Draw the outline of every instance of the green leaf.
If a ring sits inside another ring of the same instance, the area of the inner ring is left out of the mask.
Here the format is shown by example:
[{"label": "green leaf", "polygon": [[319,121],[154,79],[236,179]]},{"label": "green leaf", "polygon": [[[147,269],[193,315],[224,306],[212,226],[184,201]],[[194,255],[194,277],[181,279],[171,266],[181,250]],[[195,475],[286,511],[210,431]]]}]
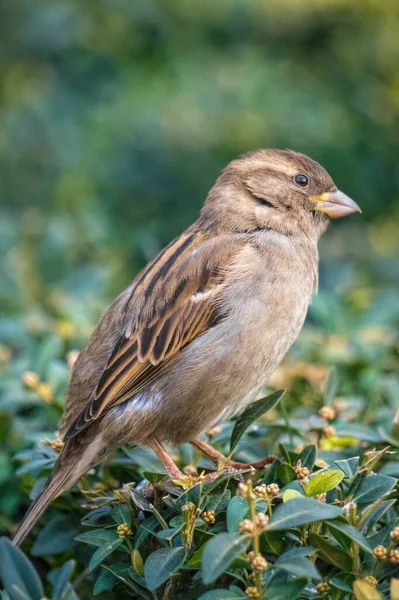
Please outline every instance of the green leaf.
[{"label": "green leaf", "polygon": [[60,355],[62,344],[62,340],[57,336],[53,335],[47,337],[41,345],[39,350],[34,356],[34,362],[31,369],[39,375],[40,379],[44,379],[46,378],[48,366],[51,360]]},{"label": "green leaf", "polygon": [[39,534],[33,545],[31,552],[32,556],[42,556],[59,554],[76,546],[75,537],[81,529],[78,523],[73,521],[73,517],[69,516],[59,515],[47,522]]},{"label": "green leaf", "polygon": [[104,545],[96,550],[90,560],[89,565],[89,571],[93,570],[108,556],[117,548],[123,543],[123,540],[119,538],[115,540]]},{"label": "green leaf", "polygon": [[277,564],[288,563],[294,561],[298,558],[304,558],[316,550],[310,546],[294,546],[279,556],[276,562]]},{"label": "green leaf", "polygon": [[354,501],[360,504],[366,504],[371,503],[380,498],[390,493],[397,483],[397,480],[389,476],[378,474],[370,474],[363,482],[354,497]]},{"label": "green leaf", "polygon": [[285,390],[279,390],[262,399],[255,402],[249,406],[237,420],[232,431],[230,443],[230,453],[232,453],[245,431],[249,426],[253,422],[259,418],[264,414],[274,408],[284,394]]},{"label": "green leaf", "polygon": [[189,560],[187,564],[188,567],[195,569],[199,569],[201,568],[203,555],[206,545],[206,543],[205,543],[196,550]]},{"label": "green leaf", "polygon": [[369,543],[359,530],[342,519],[336,519],[328,522],[328,526],[332,534],[337,530],[353,542],[357,543],[366,553],[372,554],[372,549]]},{"label": "green leaf", "polygon": [[227,523],[227,532],[238,532],[240,523],[243,519],[247,518],[249,512],[249,508],[247,499],[240,496],[234,496],[230,501],[227,507],[226,519]]},{"label": "green leaf", "polygon": [[[182,506],[189,502],[193,502],[196,507],[198,507],[200,502],[202,490],[202,484],[197,482],[193,487],[186,491],[181,494],[175,501],[176,506],[181,509]],[[154,507],[151,508],[154,510]]]},{"label": "green leaf", "polygon": [[159,528],[159,524],[157,520],[153,515],[143,521],[138,529],[134,539],[134,547],[138,549],[150,534],[155,534],[155,531]]},{"label": "green leaf", "polygon": [[302,466],[312,470],[316,460],[317,455],[317,451],[316,446],[313,444],[305,447],[301,452],[298,457],[301,462]]},{"label": "green leaf", "polygon": [[111,510],[111,515],[116,524],[121,524],[126,523],[130,525],[131,523],[131,512],[128,506],[119,504]]},{"label": "green leaf", "polygon": [[292,464],[293,461],[289,451],[288,451],[283,443],[279,443],[278,447],[280,452],[282,456],[283,461],[289,464]]},{"label": "green leaf", "polygon": [[75,537],[75,540],[81,542],[98,547],[102,547],[103,545],[111,543],[116,540],[120,540],[118,534],[113,530],[98,529],[96,530],[89,531]]},{"label": "green leaf", "polygon": [[291,548],[285,552],[279,557],[278,562],[286,562],[292,560],[294,560],[299,557],[305,557],[309,555],[314,552],[314,548],[310,546],[298,546]]},{"label": "green leaf", "polygon": [[303,525],[308,523],[327,520],[336,518],[342,514],[342,509],[335,506],[321,503],[310,498],[303,497],[290,500],[288,503],[282,504],[275,509],[271,520],[268,526],[268,531],[275,530],[284,530]]},{"label": "green leaf", "polygon": [[222,573],[228,569],[235,557],[246,550],[250,542],[250,536],[244,536],[234,533],[221,533],[212,538],[206,545],[203,557],[202,568],[202,576],[204,584],[207,585],[216,580]]},{"label": "green leaf", "polygon": [[208,501],[206,505],[206,510],[214,510],[215,514],[219,514],[225,510],[229,503],[231,499],[231,494],[230,490],[226,490],[221,494],[217,494],[210,496]]},{"label": "green leaf", "polygon": [[33,565],[21,550],[13,545],[7,537],[0,538],[0,574],[5,588],[11,600],[22,600],[23,598],[31,600],[40,600],[44,595],[44,591],[39,577]]},{"label": "green leaf", "polygon": [[281,535],[276,532],[267,532],[262,533],[260,539],[261,552],[265,554],[271,554],[279,556],[283,553],[286,547],[286,542],[283,540]]},{"label": "green leaf", "polygon": [[350,483],[349,487],[347,491],[347,501],[349,501],[358,491],[365,480],[367,478],[368,474],[366,469],[357,472],[355,476]]},{"label": "green leaf", "polygon": [[262,481],[262,483],[268,484],[276,482],[278,478],[277,472],[279,467],[282,462],[279,458],[275,458],[273,462],[263,474]]},{"label": "green leaf", "polygon": [[53,569],[47,576],[48,580],[52,583],[53,587],[53,591],[52,600],[61,599],[69,588],[72,592],[70,581],[69,581],[71,577],[76,564],[75,560],[69,560],[61,567],[57,569]]},{"label": "green leaf", "polygon": [[284,495],[287,491],[293,491],[300,495],[299,496],[304,497],[304,492],[303,488],[301,484],[298,480],[294,480],[282,488],[280,490],[280,494],[283,499]]},{"label": "green leaf", "polygon": [[396,499],[392,499],[381,502],[378,500],[373,504],[366,507],[361,516],[361,521],[360,528],[363,534],[367,534],[384,515],[390,508],[396,504]]},{"label": "green leaf", "polygon": [[267,591],[268,597],[272,600],[296,600],[307,585],[307,581],[303,579],[295,581],[287,581],[281,584],[277,582],[272,582],[272,584],[268,587]]},{"label": "green leaf", "polygon": [[53,467],[54,463],[54,458],[38,458],[28,462],[20,467],[15,471],[18,476],[28,473],[38,473],[44,469],[48,467]]},{"label": "green leaf", "polygon": [[324,395],[324,405],[331,405],[336,397],[338,386],[338,379],[337,372],[335,367],[333,367],[330,372],[328,378],[325,388]]},{"label": "green leaf", "polygon": [[304,483],[304,488],[306,496],[310,497],[325,493],[335,488],[340,484],[344,477],[344,473],[340,470],[332,470],[330,471],[324,471],[317,473],[311,477],[307,483]]},{"label": "green leaf", "polygon": [[292,481],[296,480],[297,476],[295,469],[289,464],[285,462],[283,462],[278,468],[278,476],[282,483],[285,485],[291,482]]},{"label": "green leaf", "polygon": [[372,548],[374,548],[378,545],[388,546],[391,540],[390,535],[393,526],[389,523],[383,527],[373,534],[367,537],[367,541],[368,540]]},{"label": "green leaf", "polygon": [[314,533],[309,533],[308,542],[318,550],[318,554],[324,561],[337,567],[345,571],[350,572],[352,571],[352,559],[350,555],[339,548],[331,544],[321,536]]},{"label": "green leaf", "polygon": [[130,578],[141,586],[145,588],[146,588],[146,584],[145,580],[144,575],[140,575],[132,568],[134,567],[130,567],[128,571],[129,576]]},{"label": "green leaf", "polygon": [[340,421],[335,423],[334,426],[339,437],[349,437],[353,438],[374,444],[382,443],[384,441],[375,429],[369,428],[353,422],[344,422]]},{"label": "green leaf", "polygon": [[285,503],[296,498],[301,498],[304,496],[300,492],[293,489],[287,489],[283,492],[282,499],[284,503]]},{"label": "green leaf", "polygon": [[119,580],[110,570],[106,569],[102,569],[99,576],[96,581],[93,588],[93,594],[95,595],[99,594],[104,591],[108,590],[115,586],[119,581]]},{"label": "green leaf", "polygon": [[157,484],[166,480],[167,476],[163,473],[157,473],[145,471],[143,473],[144,478],[148,480],[152,485]]},{"label": "green leaf", "polygon": [[81,519],[81,524],[87,527],[91,527],[108,525],[112,524],[111,513],[111,506],[102,506],[91,510]]},{"label": "green leaf", "polygon": [[183,515],[175,515],[169,522],[169,527],[172,528],[181,527],[185,522]]},{"label": "green leaf", "polygon": [[145,563],[144,570],[145,581],[149,590],[154,590],[169,579],[181,566],[184,562],[186,557],[186,551],[183,547],[167,548],[163,548],[150,554]]},{"label": "green leaf", "polygon": [[[109,572],[114,578],[114,580],[110,579],[104,579],[103,584],[105,587],[107,580],[109,583],[108,589],[117,583],[121,581],[124,585],[133,590],[137,593],[139,592],[139,597],[147,600],[151,600],[150,596],[144,589],[137,586],[131,579],[131,574],[132,568],[128,565],[124,563],[115,563],[110,567],[107,565],[103,565],[103,570]],[[142,579],[141,586],[145,585],[144,579]],[[96,592],[94,593],[99,593],[96,587]],[[101,582],[98,585],[100,588]]]},{"label": "green leaf", "polygon": [[342,591],[352,593],[352,586],[355,576],[351,573],[341,572],[329,580],[331,585]]},{"label": "green leaf", "polygon": [[357,474],[359,465],[359,457],[353,457],[346,460],[339,460],[335,461],[335,465],[342,470],[346,478],[353,478]]},{"label": "green leaf", "polygon": [[273,564],[274,568],[283,570],[294,576],[307,578],[308,579],[313,579],[320,580],[321,577],[318,571],[312,562],[308,558],[301,556],[297,556],[299,557],[285,559],[281,557]]},{"label": "green leaf", "polygon": [[[183,522],[182,525],[178,527],[173,528],[169,528],[165,530],[162,530],[156,533],[156,536],[160,539],[165,540],[169,542],[172,542],[175,537],[179,534],[183,526]],[[200,522],[203,526],[205,525],[203,521],[198,519],[196,523]]]},{"label": "green leaf", "polygon": [[225,589],[215,589],[210,591],[209,591],[204,594],[200,596],[198,600],[234,600],[246,598],[245,594],[234,591],[232,591]]},{"label": "green leaf", "polygon": [[211,481],[207,481],[203,483],[202,490],[202,498],[209,496],[214,489],[220,486],[224,483],[235,477],[234,471],[225,473],[221,472]]}]

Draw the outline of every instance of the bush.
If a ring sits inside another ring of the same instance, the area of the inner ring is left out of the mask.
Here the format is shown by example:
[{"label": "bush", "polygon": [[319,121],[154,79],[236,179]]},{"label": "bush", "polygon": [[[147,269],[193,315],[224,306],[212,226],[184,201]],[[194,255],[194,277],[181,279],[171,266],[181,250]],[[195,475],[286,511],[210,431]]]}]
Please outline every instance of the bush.
[{"label": "bush", "polygon": [[[381,329],[365,347],[341,338],[336,356],[340,375],[324,366],[323,359],[338,348],[336,336],[325,336],[322,347],[316,330],[305,335],[301,348],[276,373],[272,382],[288,387],[285,396],[277,392],[253,404],[241,417],[207,433],[207,437],[214,447],[243,461],[254,461],[272,450],[276,456],[271,465],[255,472],[215,472],[214,466],[183,444],[176,459],[187,474],[172,484],[149,449],[123,447],[111,460],[86,476],[76,488],[55,501],[25,545],[32,562],[4,538],[0,547],[0,570],[10,599],[41,598],[44,592],[53,599],[84,597],[114,598],[122,594],[137,598],[181,599],[264,598],[271,600],[324,597],[330,599],[395,597],[395,576],[399,578],[399,540],[398,489],[399,462],[393,449],[399,447],[399,425],[395,418],[397,386],[393,373],[395,362],[393,339]],[[58,336],[45,336],[35,343],[28,335],[27,351],[7,363],[3,384],[4,399],[13,398],[14,427],[7,432],[11,456],[13,444],[38,440],[35,446],[17,453],[22,489],[34,495],[51,468],[59,449],[51,432],[59,416],[68,373],[64,350],[65,340]],[[5,528],[11,533],[15,526],[7,520],[16,504],[27,504],[8,468],[2,501]],[[36,429],[45,419],[49,432]]]}]

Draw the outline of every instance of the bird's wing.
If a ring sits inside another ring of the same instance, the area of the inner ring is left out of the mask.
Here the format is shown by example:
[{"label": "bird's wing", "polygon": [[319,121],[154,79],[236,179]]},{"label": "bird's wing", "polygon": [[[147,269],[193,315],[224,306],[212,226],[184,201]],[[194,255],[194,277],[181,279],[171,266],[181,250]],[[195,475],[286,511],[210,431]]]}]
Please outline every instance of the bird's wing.
[{"label": "bird's wing", "polygon": [[241,237],[221,236],[206,240],[201,232],[192,233],[188,231],[165,249],[134,282],[132,295],[126,306],[124,333],[115,346],[96,388],[84,410],[67,430],[66,438],[74,437],[91,422],[100,417],[111,408],[127,400],[154,380],[171,365],[181,349],[216,323],[223,315],[218,304],[218,298],[225,284],[226,270],[233,262],[244,243]]}]

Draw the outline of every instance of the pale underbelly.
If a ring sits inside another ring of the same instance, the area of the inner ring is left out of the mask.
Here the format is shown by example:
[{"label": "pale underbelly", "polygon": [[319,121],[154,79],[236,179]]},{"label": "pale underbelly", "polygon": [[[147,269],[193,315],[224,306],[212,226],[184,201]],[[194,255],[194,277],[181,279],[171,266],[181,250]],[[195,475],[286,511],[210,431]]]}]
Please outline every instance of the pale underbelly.
[{"label": "pale underbelly", "polygon": [[244,394],[239,396],[228,405],[223,408],[222,409],[207,426],[207,430],[223,423],[227,421],[238,413],[242,412],[244,409],[254,401],[260,389],[260,388],[267,382],[263,381],[254,388],[251,389]]},{"label": "pale underbelly", "polygon": [[[176,444],[189,441],[210,428],[231,418],[254,400],[259,390],[267,381],[299,333],[306,313],[304,305],[293,325],[291,308],[291,318],[279,323],[275,331],[270,322],[257,324],[253,322],[238,331],[225,322],[217,332],[217,327],[192,343],[172,368],[154,383],[118,408],[113,416],[125,426],[121,436],[132,442],[145,442],[145,438],[155,436],[161,441],[169,441]],[[221,331],[225,326],[227,331]]]}]

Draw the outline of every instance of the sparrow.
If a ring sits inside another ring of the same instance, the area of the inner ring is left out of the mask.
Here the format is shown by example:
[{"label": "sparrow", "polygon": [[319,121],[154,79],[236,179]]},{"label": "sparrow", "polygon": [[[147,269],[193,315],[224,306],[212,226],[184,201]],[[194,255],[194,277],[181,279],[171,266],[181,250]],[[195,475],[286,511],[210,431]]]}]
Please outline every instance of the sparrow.
[{"label": "sparrow", "polygon": [[[208,194],[198,220],[161,252],[116,299],[103,316],[74,365],[59,435],[64,444],[44,489],[33,502],[14,538],[17,545],[25,538],[52,500],[75,484],[79,478],[117,448],[128,443],[147,445],[153,449],[173,480],[182,474],[163,446],[164,441],[176,445],[187,441],[216,462],[222,455],[198,438],[202,433],[232,417],[254,400],[301,331],[310,302],[318,287],[318,240],[327,228],[329,219],[361,212],[359,206],[337,188],[329,175],[319,164],[303,154],[288,150],[259,149],[245,154],[228,164]],[[253,466],[266,465],[267,459]]]}]

